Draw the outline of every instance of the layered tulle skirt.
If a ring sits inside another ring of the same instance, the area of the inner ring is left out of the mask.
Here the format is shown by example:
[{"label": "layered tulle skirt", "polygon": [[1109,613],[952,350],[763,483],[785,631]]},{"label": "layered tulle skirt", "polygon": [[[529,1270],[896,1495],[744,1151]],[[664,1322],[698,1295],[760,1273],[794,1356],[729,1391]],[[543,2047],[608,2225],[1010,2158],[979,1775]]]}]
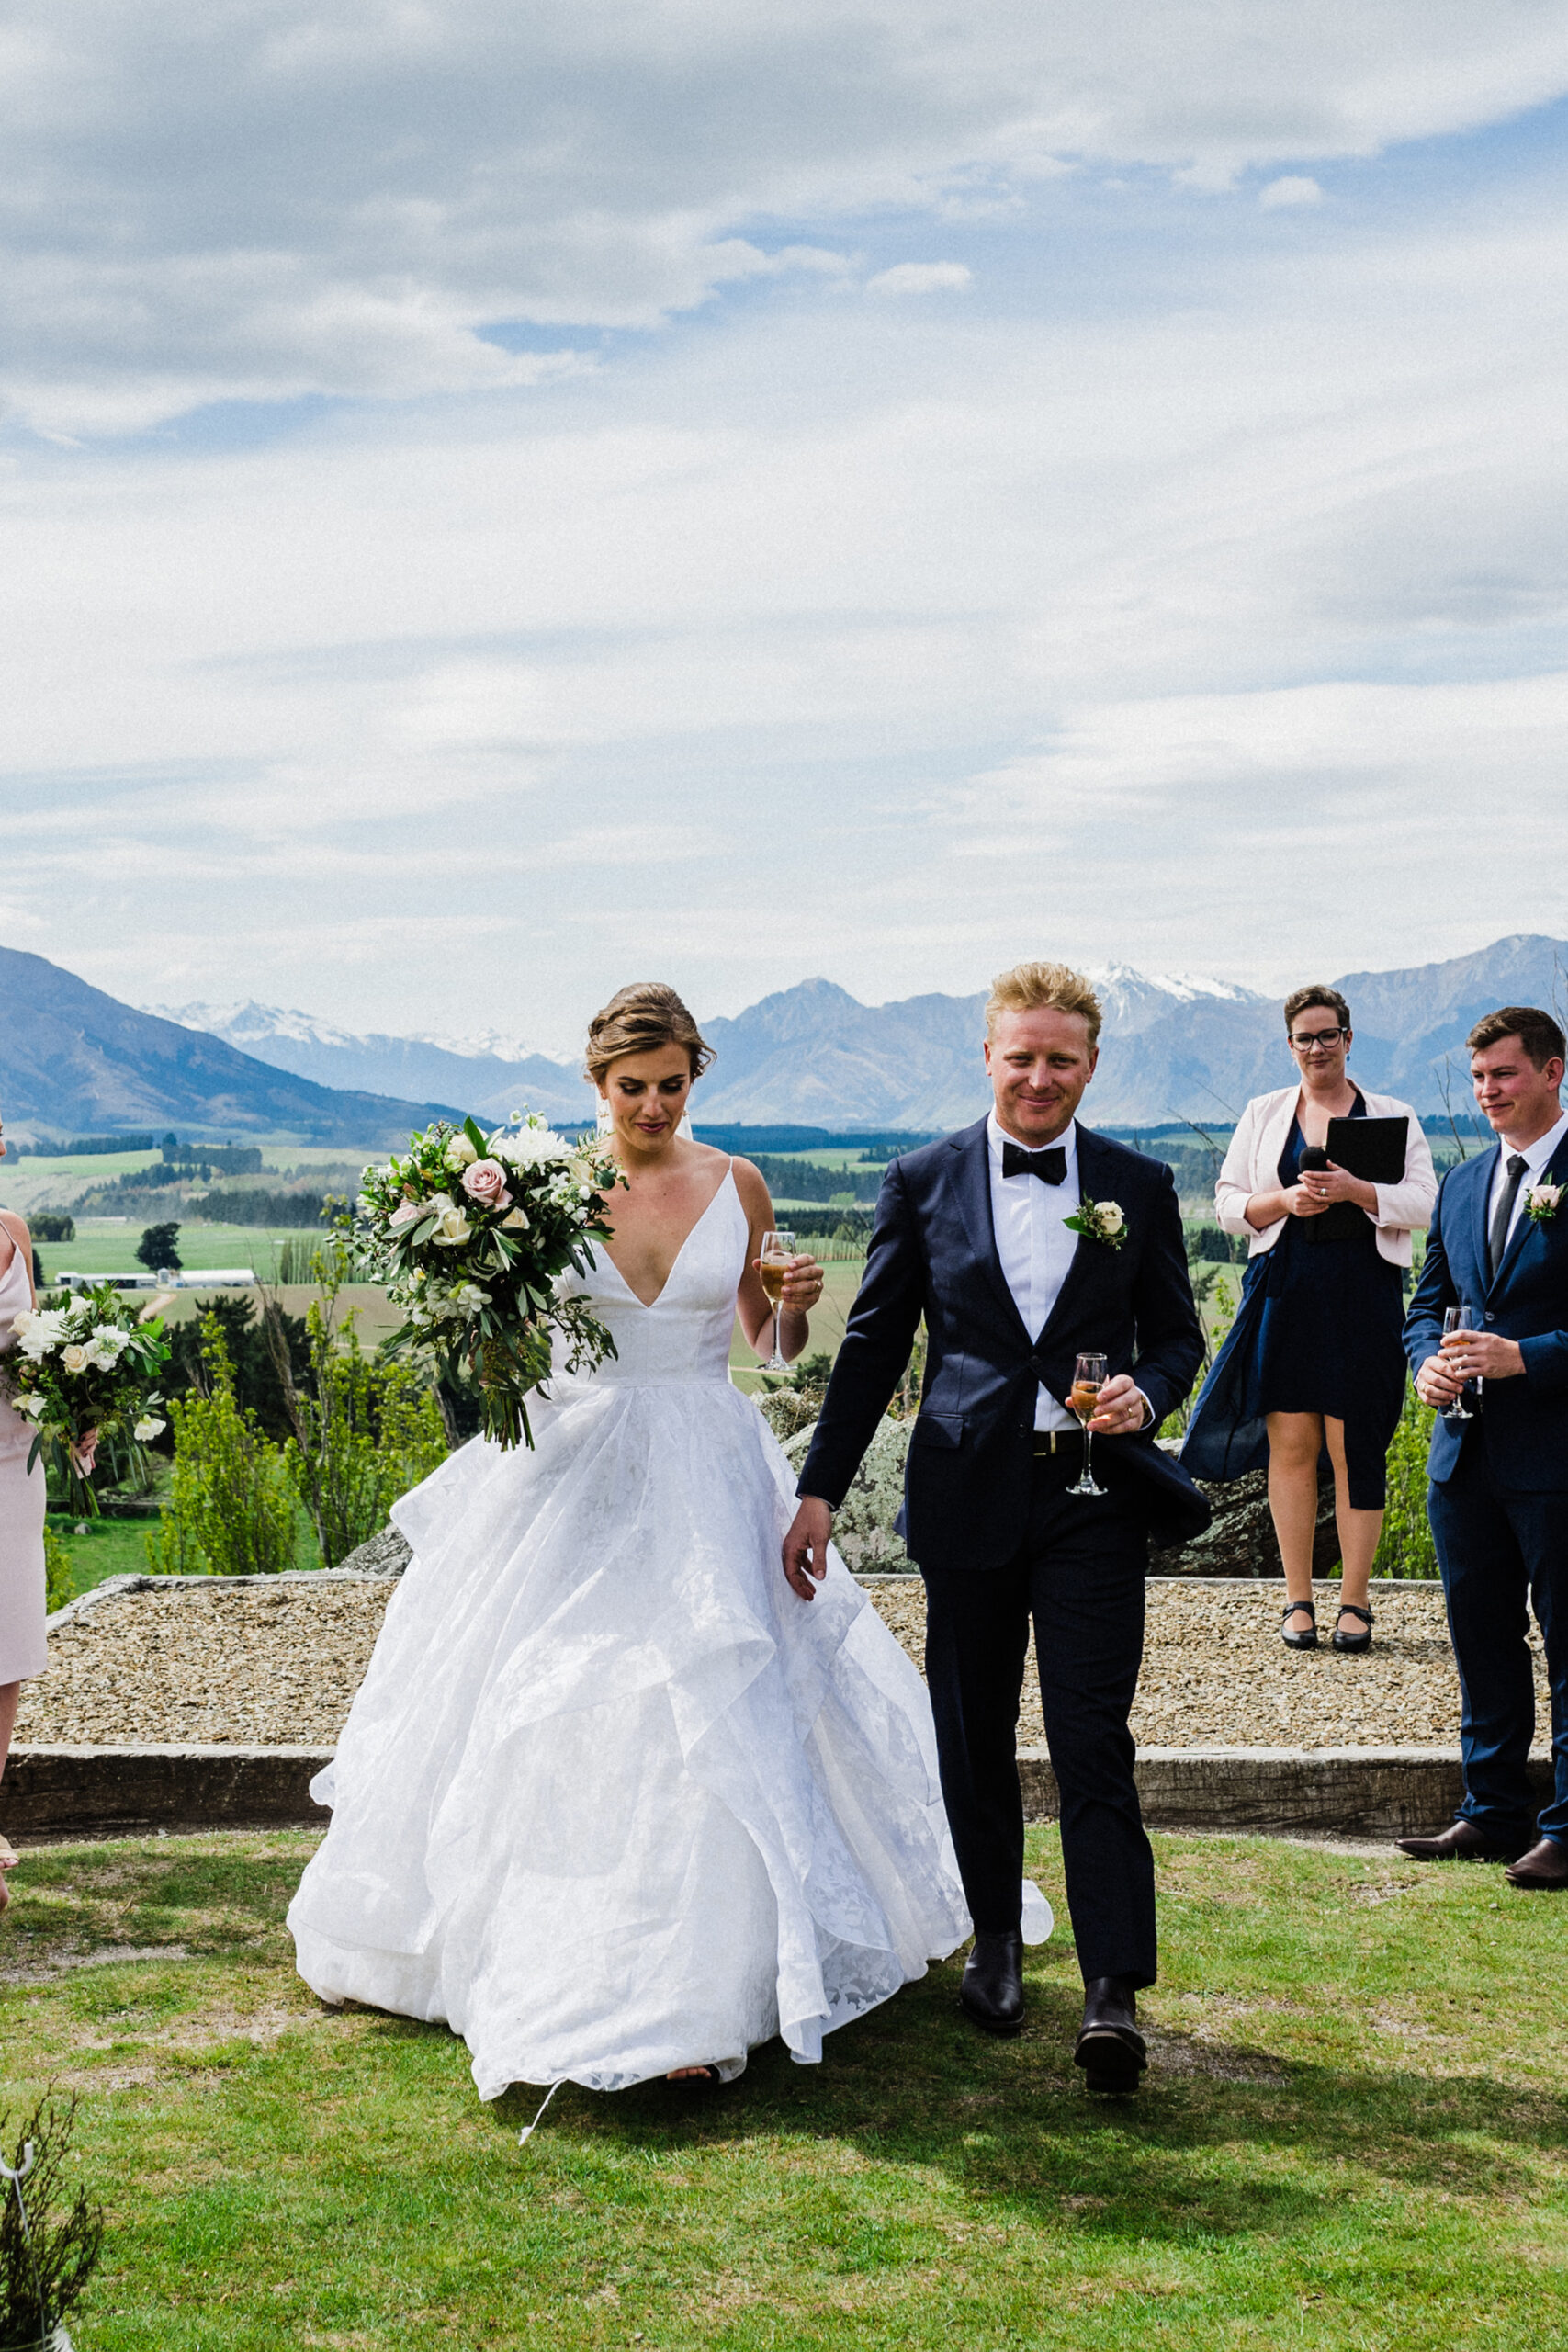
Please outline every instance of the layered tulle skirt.
[{"label": "layered tulle skirt", "polygon": [[792,1594],[779,1569],[779,1543],[794,1509],[793,1476],[756,1408],[722,1380],[567,1382],[536,1417],[536,1452],[504,1453],[479,1440],[454,1455],[393,1512],[415,1555],[395,1595],[333,1764],[313,1784],[333,1820],[288,1913],[301,1973],[319,1994],[448,2023],[468,2041],[479,2095],[491,2098],[514,2081],[618,2088],[688,2064],[731,2064],[777,2033],[800,2061],[818,2058],[824,2034],[884,2001],[970,1932],[939,1793],[930,1706],[921,1679],[836,1556],[811,1602]]}]

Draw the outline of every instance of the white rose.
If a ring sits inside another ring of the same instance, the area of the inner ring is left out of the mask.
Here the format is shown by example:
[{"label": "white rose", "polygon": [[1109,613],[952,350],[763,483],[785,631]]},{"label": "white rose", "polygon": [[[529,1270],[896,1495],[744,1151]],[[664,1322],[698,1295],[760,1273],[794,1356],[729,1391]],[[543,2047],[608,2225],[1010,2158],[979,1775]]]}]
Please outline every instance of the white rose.
[{"label": "white rose", "polygon": [[520,1232],[526,1231],[529,1227],[529,1220],[524,1211],[519,1207],[514,1207],[502,1222],[501,1229]]},{"label": "white rose", "polygon": [[479,1155],[466,1134],[459,1132],[452,1136],[446,1148],[445,1159],[446,1166],[455,1173],[460,1173],[468,1166],[475,1162]]},{"label": "white rose", "polygon": [[73,1342],[65,1346],[62,1353],[62,1367],[67,1373],[77,1374],[87,1368],[91,1361],[86,1347]]},{"label": "white rose", "polygon": [[431,1238],[435,1245],[448,1248],[461,1246],[471,1238],[472,1228],[465,1211],[454,1204],[449,1204],[440,1214]]},{"label": "white rose", "polygon": [[157,1437],[166,1426],[164,1419],[155,1416],[149,1415],[139,1419],[134,1426],[133,1436],[136,1442],[145,1443]]},{"label": "white rose", "polygon": [[1540,1184],[1530,1189],[1529,1201],[1555,1210],[1562,1198],[1562,1187],[1553,1184]]},{"label": "white rose", "polygon": [[1106,1233],[1113,1234],[1122,1230],[1125,1222],[1123,1211],[1119,1204],[1113,1202],[1099,1204],[1099,1218]]}]

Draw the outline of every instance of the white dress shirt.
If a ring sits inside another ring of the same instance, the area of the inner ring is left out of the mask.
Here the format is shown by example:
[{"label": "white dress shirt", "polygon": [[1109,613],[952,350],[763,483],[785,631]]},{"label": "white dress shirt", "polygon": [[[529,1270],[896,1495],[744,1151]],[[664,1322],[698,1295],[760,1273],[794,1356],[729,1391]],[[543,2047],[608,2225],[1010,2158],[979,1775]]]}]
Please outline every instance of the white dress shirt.
[{"label": "white dress shirt", "polygon": [[[1079,1238],[1063,1221],[1077,1213],[1080,1204],[1076,1121],[1056,1142],[1066,1154],[1066,1174],[1061,1184],[1051,1186],[1031,1174],[1002,1178],[1003,1145],[1010,1140],[993,1112],[987,1121],[993,1227],[1001,1271],[1032,1340],[1037,1340],[1056,1303]],[[1075,1430],[1079,1426],[1073,1415],[1042,1384],[1037,1392],[1034,1427],[1038,1430]]]},{"label": "white dress shirt", "polygon": [[[1568,1131],[1568,1114],[1564,1114],[1547,1133],[1519,1153],[1527,1164],[1514,1201],[1506,1239],[1511,1241],[1520,1216],[1526,1213],[1526,1192],[1541,1180],[1542,1173]],[[1514,1148],[1499,1136],[1500,1152],[1487,1203],[1486,1233],[1490,1236],[1492,1220],[1501,1197],[1508,1183],[1508,1161],[1516,1156]]]}]

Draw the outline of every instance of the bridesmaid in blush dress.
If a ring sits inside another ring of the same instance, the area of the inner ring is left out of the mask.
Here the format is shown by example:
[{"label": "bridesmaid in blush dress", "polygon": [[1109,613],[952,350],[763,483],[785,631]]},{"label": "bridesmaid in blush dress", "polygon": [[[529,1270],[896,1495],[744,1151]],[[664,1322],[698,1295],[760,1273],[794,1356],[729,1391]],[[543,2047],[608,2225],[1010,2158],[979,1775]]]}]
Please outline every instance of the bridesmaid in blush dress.
[{"label": "bridesmaid in blush dress", "polygon": [[[41,1464],[27,1468],[34,1433],[25,1419],[0,1395],[0,1777],[7,1760],[21,1681],[43,1672],[47,1660],[44,1554],[45,1476]],[[27,1227],[15,1213],[0,1210],[0,1355],[15,1344],[12,1318],[37,1304],[31,1277],[32,1248]],[[10,1902],[4,1873],[16,1864],[17,1855],[0,1834],[0,1913]],[[0,1157],[4,1156],[3,1133],[0,1129]]]}]

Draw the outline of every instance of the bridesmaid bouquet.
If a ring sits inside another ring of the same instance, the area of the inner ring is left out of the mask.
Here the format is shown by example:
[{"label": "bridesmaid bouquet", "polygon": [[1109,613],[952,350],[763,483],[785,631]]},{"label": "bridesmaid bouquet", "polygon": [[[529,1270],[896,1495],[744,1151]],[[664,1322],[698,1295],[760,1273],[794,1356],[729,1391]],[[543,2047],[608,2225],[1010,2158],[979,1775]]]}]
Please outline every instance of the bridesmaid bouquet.
[{"label": "bridesmaid bouquet", "polygon": [[569,1269],[583,1273],[593,1262],[590,1244],[608,1238],[604,1198],[624,1178],[608,1151],[593,1138],[570,1144],[536,1114],[486,1136],[470,1117],[457,1128],[440,1121],[411,1137],[409,1152],[365,1170],[359,1200],[358,1259],[371,1279],[382,1282],[406,1319],[386,1344],[424,1359],[434,1373],[480,1393],[485,1434],[504,1448],[533,1442],[524,1399],[551,1374],[553,1336],[564,1339],[568,1372],[590,1368],[615,1352],[613,1340],[580,1297],[557,1297],[553,1284]]},{"label": "bridesmaid bouquet", "polygon": [[141,1463],[141,1448],[162,1430],[165,1422],[156,1415],[158,1376],[170,1353],[158,1315],[141,1322],[130,1320],[126,1300],[108,1282],[68,1297],[62,1305],[24,1311],[14,1317],[17,1347],[0,1359],[0,1379],[16,1411],[33,1424],[34,1437],[28,1462],[29,1472],[42,1453],[65,1483],[70,1508],[83,1515],[97,1515],[98,1504],[90,1479],[96,1446],[106,1439]]}]

